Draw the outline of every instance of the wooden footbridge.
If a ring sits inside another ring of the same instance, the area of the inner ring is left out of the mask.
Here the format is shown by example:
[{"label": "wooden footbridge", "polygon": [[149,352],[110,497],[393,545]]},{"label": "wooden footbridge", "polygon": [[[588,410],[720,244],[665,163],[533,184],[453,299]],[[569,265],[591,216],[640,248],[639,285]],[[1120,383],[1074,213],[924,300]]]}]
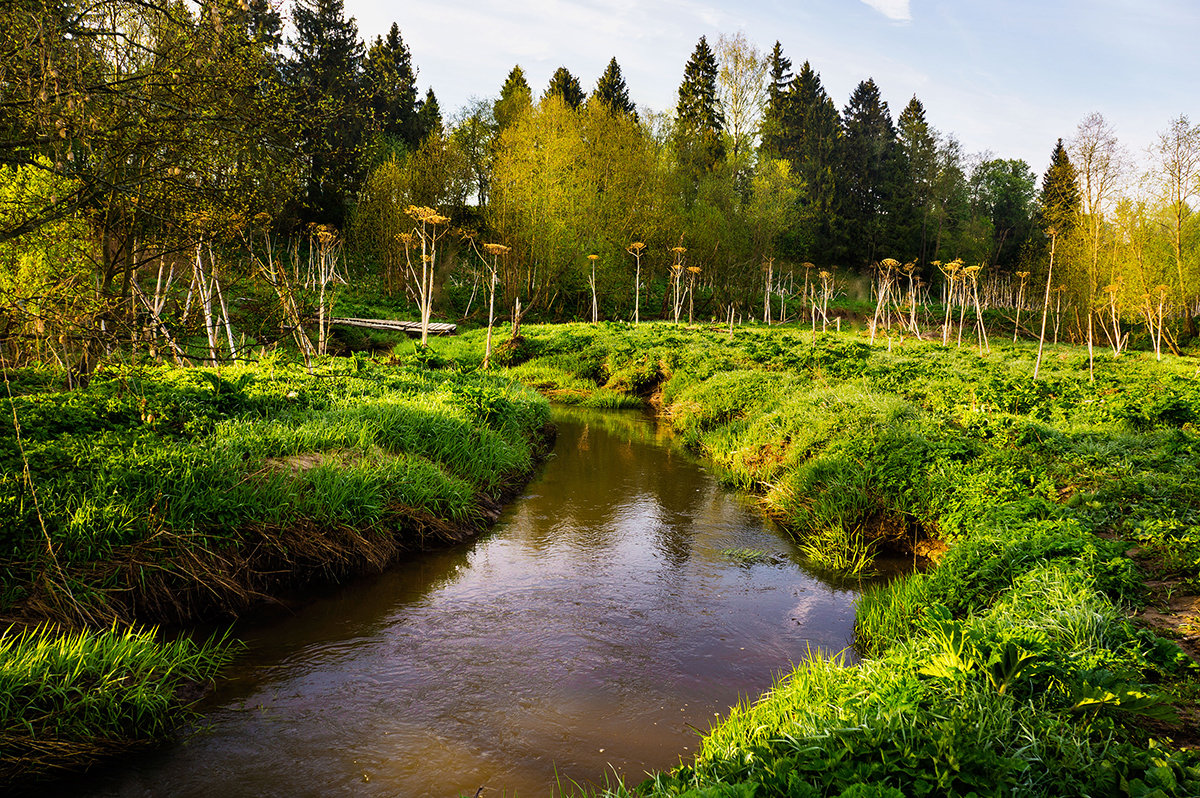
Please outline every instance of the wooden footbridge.
[{"label": "wooden footbridge", "polygon": [[[378,319],[371,319],[336,317],[331,320],[331,324],[337,324],[379,330],[403,332],[411,336],[419,336],[421,332],[421,322]],[[429,322],[428,327],[429,335],[452,335],[456,333],[456,325],[451,323]]]}]

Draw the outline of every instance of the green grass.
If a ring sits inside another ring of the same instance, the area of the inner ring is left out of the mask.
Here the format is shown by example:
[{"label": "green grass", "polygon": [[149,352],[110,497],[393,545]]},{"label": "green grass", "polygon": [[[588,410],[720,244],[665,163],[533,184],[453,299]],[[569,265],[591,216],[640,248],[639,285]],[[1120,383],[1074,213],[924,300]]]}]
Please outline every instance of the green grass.
[{"label": "green grass", "polygon": [[[1130,625],[1125,614],[1145,597],[1144,575],[1126,551],[1137,544],[1159,575],[1194,586],[1200,579],[1196,529],[1200,529],[1200,384],[1194,359],[1168,357],[1161,363],[1139,354],[1098,358],[1095,381],[1089,380],[1086,354],[1069,347],[1050,348],[1038,382],[1032,381],[1034,346],[996,342],[990,355],[913,339],[870,347],[861,336],[753,326],[726,333],[658,324],[632,325],[525,326],[521,363],[510,372],[534,385],[619,387],[631,395],[655,394],[660,411],[683,445],[709,462],[729,485],[755,492],[818,568],[851,573],[869,571],[873,549],[905,550],[934,537],[950,547],[937,566],[866,589],[858,604],[856,647],[864,660],[853,668],[827,654],[813,657],[766,695],[735,709],[706,735],[695,760],[635,787],[617,784],[606,795],[690,796],[1133,795],[1200,795],[1197,755],[1172,749],[1170,695],[1193,696],[1198,670],[1176,645]],[[647,375],[624,388],[613,375]]]},{"label": "green grass", "polygon": [[[222,373],[167,368],[118,370],[98,375],[86,391],[22,393],[13,402],[22,427],[23,460],[10,420],[0,446],[5,475],[0,476],[0,554],[14,561],[36,561],[45,544],[43,525],[61,563],[71,565],[103,560],[120,548],[137,545],[163,532],[234,543],[267,525],[314,522],[357,527],[379,525],[420,513],[467,525],[481,521],[476,493],[497,497],[531,469],[538,437],[549,419],[547,403],[537,395],[497,376],[380,365],[354,358],[343,362],[330,361],[314,375],[278,364],[229,368]],[[38,505],[22,472],[26,459]]]},{"label": "green grass", "polygon": [[96,632],[65,632],[45,625],[21,631],[10,629],[0,636],[0,779],[27,778],[49,768],[84,767],[105,754],[153,742],[169,735],[180,721],[178,692],[209,680],[229,658],[232,647],[222,639],[199,644],[186,639],[163,641],[155,630],[112,629]]},{"label": "green grass", "polygon": [[177,725],[186,701],[179,688],[209,678],[224,659],[227,647],[162,642],[151,632],[132,631],[136,624],[235,613],[272,589],[381,567],[398,552],[458,539],[485,528],[497,503],[527,477],[544,445],[550,406],[541,396],[501,376],[439,366],[441,357],[424,352],[393,364],[362,357],[323,360],[312,374],[268,354],[260,363],[214,370],[161,367],[106,367],[83,389],[61,392],[40,370],[12,373],[13,397],[0,418],[0,611],[84,626],[83,632],[60,632],[48,625],[0,637],[0,767],[31,776],[52,768],[84,766],[103,754],[162,737]]}]

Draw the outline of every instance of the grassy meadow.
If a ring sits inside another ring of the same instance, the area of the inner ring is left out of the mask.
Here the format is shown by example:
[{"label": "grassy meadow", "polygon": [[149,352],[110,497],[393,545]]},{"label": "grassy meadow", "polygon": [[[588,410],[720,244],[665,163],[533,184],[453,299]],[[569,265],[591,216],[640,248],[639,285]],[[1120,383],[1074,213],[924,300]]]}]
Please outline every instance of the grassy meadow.
[{"label": "grassy meadow", "polygon": [[[696,759],[634,787],[614,786],[609,795],[766,796],[1077,795],[1183,796],[1200,794],[1200,759],[1193,753],[1198,666],[1179,647],[1130,619],[1141,607],[1161,608],[1200,589],[1200,383],[1194,358],[1100,357],[1091,382],[1085,349],[1052,347],[1034,382],[1035,345],[994,343],[990,353],[914,339],[868,344],[862,335],[755,326],[727,329],[605,323],[523,328],[525,339],[502,347],[509,374],[561,401],[612,407],[624,396],[653,402],[683,444],[713,464],[727,484],[759,494],[767,511],[798,539],[815,564],[840,575],[867,572],[876,551],[904,552],[933,564],[866,592],[859,602],[856,646],[863,663],[845,668],[835,652],[823,652],[780,681],[775,690],[736,709],[705,736]],[[437,344],[446,357],[474,358],[481,340],[469,336]]]},{"label": "grassy meadow", "polygon": [[1141,609],[1168,610],[1200,587],[1200,383],[1193,358],[1101,357],[1091,381],[1085,350],[1052,347],[1034,382],[1032,345],[994,343],[990,353],[913,339],[868,343],[861,332],[818,333],[802,328],[606,324],[526,325],[518,340],[500,336],[491,371],[482,372],[483,330],[437,340],[423,353],[402,342],[386,363],[359,355],[321,361],[312,374],[273,356],[220,370],[105,366],[84,390],[61,391],[51,371],[12,371],[0,487],[0,604],[12,625],[0,639],[0,676],[11,699],[0,705],[0,771],[7,776],[80,765],[170,733],[194,684],[210,679],[234,651],[229,641],[167,642],[149,624],[231,615],[281,589],[382,567],[404,550],[461,538],[484,526],[530,470],[543,444],[551,401],[594,407],[654,406],[683,446],[707,460],[728,486],[754,493],[817,567],[846,580],[870,572],[877,552],[908,555],[927,566],[866,591],[859,601],[855,646],[862,662],[847,667],[837,652],[818,652],[765,695],[735,708],[705,735],[696,757],[637,786],[613,785],[607,794],[653,796],[1200,795],[1200,759],[1193,753],[1198,667],[1177,644],[1134,621]]},{"label": "grassy meadow", "polygon": [[104,367],[84,389],[58,391],[55,374],[38,370],[10,372],[0,452],[0,609],[8,628],[0,637],[0,778],[87,764],[102,754],[160,738],[175,725],[192,686],[209,679],[232,652],[228,640],[166,642],[151,626],[233,616],[283,590],[381,568],[403,552],[465,539],[494,521],[502,502],[527,479],[549,435],[549,405],[535,393],[498,376],[447,368],[427,357],[377,362],[361,357],[326,360],[311,373],[268,356],[256,363],[214,370],[161,367]]}]

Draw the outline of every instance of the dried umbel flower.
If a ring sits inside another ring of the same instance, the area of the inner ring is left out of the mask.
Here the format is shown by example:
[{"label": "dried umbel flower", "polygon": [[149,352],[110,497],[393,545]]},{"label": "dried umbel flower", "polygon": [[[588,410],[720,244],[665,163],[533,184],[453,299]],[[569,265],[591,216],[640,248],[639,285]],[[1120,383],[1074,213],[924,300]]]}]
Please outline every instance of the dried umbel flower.
[{"label": "dried umbel flower", "polygon": [[419,222],[424,224],[439,225],[445,224],[450,221],[448,217],[440,215],[437,211],[431,208],[423,206],[410,206],[406,209],[405,213]]},{"label": "dried umbel flower", "polygon": [[889,270],[899,268],[901,265],[898,260],[891,258],[884,258],[879,265],[884,268]]},{"label": "dried umbel flower", "polygon": [[628,252],[635,255],[640,254],[646,247],[646,243],[638,241],[632,243],[627,249]]},{"label": "dried umbel flower", "polygon": [[699,274],[702,269],[698,266],[690,266],[686,268],[690,273],[695,274]]},{"label": "dried umbel flower", "polygon": [[686,247],[680,246],[676,246],[671,249],[671,252],[677,255],[681,255],[687,251]]},{"label": "dried umbel flower", "polygon": [[599,259],[599,256],[595,254],[589,254],[587,257],[588,260],[593,262],[593,263]]},{"label": "dried umbel flower", "polygon": [[483,246],[486,252],[494,256],[502,256],[508,254],[510,251],[510,247],[501,244],[493,243],[485,243]]}]

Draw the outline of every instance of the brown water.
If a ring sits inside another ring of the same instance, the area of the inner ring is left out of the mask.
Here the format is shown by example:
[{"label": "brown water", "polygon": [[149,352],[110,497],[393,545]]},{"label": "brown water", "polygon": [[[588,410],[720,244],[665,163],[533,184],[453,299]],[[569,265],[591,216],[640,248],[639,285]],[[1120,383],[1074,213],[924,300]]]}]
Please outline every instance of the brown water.
[{"label": "brown water", "polygon": [[[642,413],[561,412],[555,456],[491,534],[454,550],[422,555],[376,578],[357,581],[284,615],[235,629],[248,651],[203,707],[208,728],[182,742],[90,775],[79,794],[126,796],[472,796],[481,785],[485,796],[546,796],[557,782],[600,783],[616,774],[636,784],[647,770],[671,767],[696,748],[697,734],[742,697],[757,695],[812,648],[840,650],[850,645],[854,593],[826,585],[799,567],[794,547],[766,524],[751,502],[720,488],[709,474],[669,444]],[[778,558],[778,562],[746,566],[722,553],[726,549],[756,549]]]}]

